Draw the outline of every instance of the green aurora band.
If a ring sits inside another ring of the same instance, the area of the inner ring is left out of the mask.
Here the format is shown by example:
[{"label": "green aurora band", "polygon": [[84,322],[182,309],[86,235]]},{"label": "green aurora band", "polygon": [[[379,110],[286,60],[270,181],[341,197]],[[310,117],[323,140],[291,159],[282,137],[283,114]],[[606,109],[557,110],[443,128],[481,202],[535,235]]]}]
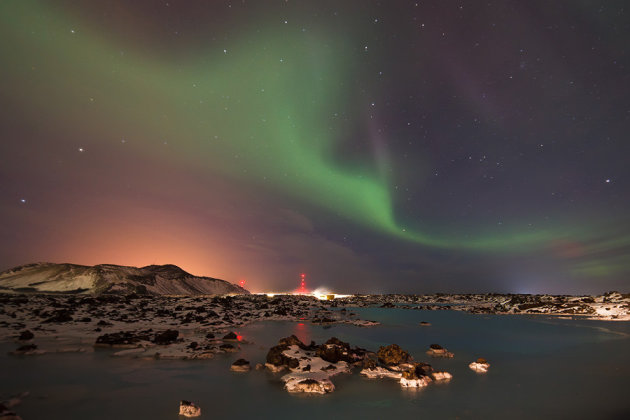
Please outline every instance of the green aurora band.
[{"label": "green aurora band", "polygon": [[[608,236],[600,229],[596,235],[574,223],[534,231],[525,227],[488,234],[460,233],[428,233],[428,226],[399,223],[395,213],[388,174],[392,167],[346,170],[333,161],[335,144],[349,134],[343,123],[331,124],[331,109],[337,109],[345,102],[344,77],[353,72],[353,59],[339,52],[348,40],[330,39],[328,35],[309,33],[292,37],[278,29],[252,34],[183,58],[181,53],[160,57],[126,49],[124,55],[111,37],[72,24],[72,16],[31,1],[5,1],[0,6],[0,50],[3,57],[3,72],[4,94],[25,112],[37,112],[37,118],[50,126],[61,126],[82,132],[102,131],[125,137],[142,139],[146,143],[167,141],[176,143],[179,156],[173,156],[197,167],[297,197],[304,202],[323,207],[355,223],[429,247],[513,252],[539,249],[556,240],[581,242],[596,255]],[[598,259],[574,268],[590,274],[628,269],[624,251],[611,267]],[[628,249],[630,238],[616,238],[615,250]]]}]

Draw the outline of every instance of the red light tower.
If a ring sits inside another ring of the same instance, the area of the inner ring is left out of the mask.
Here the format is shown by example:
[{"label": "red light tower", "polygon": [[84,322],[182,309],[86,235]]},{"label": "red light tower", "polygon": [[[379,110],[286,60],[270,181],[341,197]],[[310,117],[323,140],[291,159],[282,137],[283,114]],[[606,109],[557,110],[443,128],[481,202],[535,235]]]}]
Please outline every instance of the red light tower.
[{"label": "red light tower", "polygon": [[239,284],[240,286],[240,287],[244,288],[245,284],[245,280],[240,280]]},{"label": "red light tower", "polygon": [[302,272],[301,276],[300,293],[306,293],[305,284],[305,274],[303,273]]}]

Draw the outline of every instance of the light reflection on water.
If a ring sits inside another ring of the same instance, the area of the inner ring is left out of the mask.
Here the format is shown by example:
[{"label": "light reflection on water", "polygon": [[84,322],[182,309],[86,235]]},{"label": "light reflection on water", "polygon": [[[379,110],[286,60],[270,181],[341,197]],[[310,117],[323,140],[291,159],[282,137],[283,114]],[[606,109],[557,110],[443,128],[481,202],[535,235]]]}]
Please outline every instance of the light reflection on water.
[{"label": "light reflection on water", "polygon": [[303,322],[297,322],[294,327],[292,334],[293,334],[304,343],[307,344],[311,343],[310,325],[308,326]]},{"label": "light reflection on water", "polygon": [[[435,418],[532,418],[532,412],[538,418],[610,418],[630,413],[630,405],[627,400],[627,380],[630,376],[630,324],[548,319],[541,317],[471,315],[457,312],[359,308],[351,310],[361,317],[380,321],[384,324],[370,329],[338,324],[327,328],[305,322],[268,322],[253,324],[238,329],[241,353],[216,356],[215,360],[185,361],[122,359],[110,357],[111,352],[102,350],[87,354],[61,354],[17,358],[6,355],[15,346],[11,343],[0,343],[0,366],[3,372],[0,390],[3,395],[28,390],[32,393],[16,410],[24,419],[147,419],[176,419],[179,399],[190,399],[202,406],[203,418],[291,418],[340,418],[428,417]],[[392,380],[369,380],[357,374],[334,376],[336,392],[325,396],[297,396],[286,393],[277,378],[266,372],[254,371],[240,375],[229,371],[229,365],[238,358],[245,358],[253,364],[264,361],[267,350],[281,338],[293,334],[308,344],[312,340],[321,343],[333,336],[357,346],[375,350],[381,345],[397,343],[417,358],[455,375],[449,384],[433,384],[422,390],[405,390]],[[456,354],[454,359],[429,359],[424,353],[430,343],[440,343]],[[468,369],[467,364],[481,355],[492,363],[488,375],[478,375]],[[419,327],[419,321],[431,321],[432,327]]]}]

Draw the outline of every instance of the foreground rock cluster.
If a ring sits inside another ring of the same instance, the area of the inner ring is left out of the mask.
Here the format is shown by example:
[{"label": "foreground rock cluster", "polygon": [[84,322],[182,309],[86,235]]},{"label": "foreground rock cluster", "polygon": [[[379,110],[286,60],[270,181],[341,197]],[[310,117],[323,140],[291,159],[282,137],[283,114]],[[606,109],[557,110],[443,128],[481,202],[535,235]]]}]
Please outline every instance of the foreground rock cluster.
[{"label": "foreground rock cluster", "polygon": [[268,351],[265,364],[258,367],[276,373],[289,371],[280,378],[286,390],[291,393],[326,394],[335,390],[335,386],[331,380],[333,376],[341,374],[350,374],[356,371],[368,378],[390,378],[398,381],[402,387],[421,388],[433,382],[451,380],[451,373],[435,370],[429,363],[415,362],[410,354],[395,344],[382,347],[375,353],[361,348],[355,347],[334,337],[319,345],[313,342],[307,345],[301,342],[295,335],[282,339]]}]

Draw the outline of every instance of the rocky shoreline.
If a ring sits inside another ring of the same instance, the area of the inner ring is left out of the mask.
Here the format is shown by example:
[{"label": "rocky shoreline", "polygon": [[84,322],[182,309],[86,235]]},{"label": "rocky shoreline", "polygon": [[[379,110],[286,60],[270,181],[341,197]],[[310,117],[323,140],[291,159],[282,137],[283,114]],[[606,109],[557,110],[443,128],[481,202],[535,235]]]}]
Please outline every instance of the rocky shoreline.
[{"label": "rocky shoreline", "polygon": [[444,294],[414,295],[393,294],[385,295],[356,295],[334,300],[334,306],[365,307],[375,306],[385,308],[420,310],[453,310],[479,314],[510,314],[533,315],[568,316],[578,316],[593,320],[630,321],[630,295],[613,291],[597,296],[546,295],[516,294]]},{"label": "rocky shoreline", "polygon": [[[317,325],[348,324],[360,327],[376,327],[378,322],[360,318],[351,308],[372,307],[409,310],[455,310],[478,314],[518,314],[580,317],[597,320],[630,320],[630,295],[611,292],[600,296],[590,297],[539,295],[441,295],[354,295],[332,300],[320,300],[308,295],[284,295],[186,296],[108,295],[89,296],[77,295],[0,294],[0,340],[13,340],[19,344],[14,354],[33,355],[47,352],[92,351],[94,346],[117,348],[116,356],[195,359],[210,358],[215,354],[238,351],[238,346],[245,343],[235,334],[225,335],[241,326],[265,320],[307,322]],[[65,346],[60,338],[81,337],[82,342],[89,345]],[[449,357],[449,351],[430,348],[431,356]],[[55,338],[44,346],[39,347],[40,339]],[[430,327],[426,321],[423,326]]]}]

